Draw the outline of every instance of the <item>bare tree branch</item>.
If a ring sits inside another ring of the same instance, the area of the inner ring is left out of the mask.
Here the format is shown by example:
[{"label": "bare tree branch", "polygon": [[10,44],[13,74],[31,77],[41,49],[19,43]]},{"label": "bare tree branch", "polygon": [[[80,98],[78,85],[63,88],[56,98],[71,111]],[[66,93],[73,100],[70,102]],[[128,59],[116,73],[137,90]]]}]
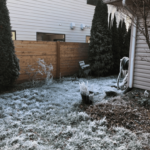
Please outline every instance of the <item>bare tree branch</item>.
[{"label": "bare tree branch", "polygon": [[137,18],[137,19],[136,21],[134,17],[132,17],[132,16],[128,11],[123,8],[119,8],[120,12],[122,12],[128,16],[131,20],[131,24],[137,28],[138,32],[139,32],[143,35],[145,39],[144,39],[146,42],[150,50],[150,0],[131,0],[132,4],[128,6],[130,9],[134,14]]}]

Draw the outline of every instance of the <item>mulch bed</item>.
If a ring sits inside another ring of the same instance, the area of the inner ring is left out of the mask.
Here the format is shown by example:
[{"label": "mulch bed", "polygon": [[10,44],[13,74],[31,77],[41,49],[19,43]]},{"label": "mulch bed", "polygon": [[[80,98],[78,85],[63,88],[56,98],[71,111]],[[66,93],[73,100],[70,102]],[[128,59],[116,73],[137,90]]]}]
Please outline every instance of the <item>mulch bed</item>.
[{"label": "mulch bed", "polygon": [[[96,105],[91,105],[89,106],[82,103],[79,107],[88,114],[90,115],[92,121],[93,120],[99,120],[103,118],[105,116],[108,123],[107,126],[110,130],[112,126],[121,126],[134,132],[138,135],[140,133],[150,133],[150,105],[146,104],[148,103],[143,104],[139,103],[140,100],[144,98],[144,90],[134,88],[133,90],[122,96],[120,96],[120,101],[126,102],[122,105],[117,102],[112,102],[116,100],[115,97],[107,103],[100,103]],[[150,150],[150,146],[146,147],[143,149]]]},{"label": "mulch bed", "polygon": [[140,130],[147,133],[148,131],[150,134],[150,111],[146,109],[143,107],[139,108],[134,106],[135,105],[128,105],[126,108],[126,106],[107,104],[100,104],[98,105],[94,106],[90,106],[87,110],[86,108],[86,113],[90,115],[91,116],[91,120],[99,120],[106,116],[106,118],[108,122],[107,127],[108,125],[108,129],[109,128],[113,126],[122,126],[132,131],[137,132]]},{"label": "mulch bed", "polygon": [[148,105],[141,105],[138,100],[143,96],[144,90],[141,90],[137,92],[137,89],[133,89],[133,90],[123,96],[120,96],[122,101],[125,101],[126,103],[122,105],[113,102],[116,100],[115,97],[110,101],[107,103],[102,103],[95,105],[85,105],[82,103],[79,107],[88,114],[90,115],[92,121],[93,120],[99,120],[103,118],[105,116],[108,122],[108,128],[112,127],[113,126],[122,126],[134,132],[136,132],[141,131],[146,133],[150,133],[150,106]]}]

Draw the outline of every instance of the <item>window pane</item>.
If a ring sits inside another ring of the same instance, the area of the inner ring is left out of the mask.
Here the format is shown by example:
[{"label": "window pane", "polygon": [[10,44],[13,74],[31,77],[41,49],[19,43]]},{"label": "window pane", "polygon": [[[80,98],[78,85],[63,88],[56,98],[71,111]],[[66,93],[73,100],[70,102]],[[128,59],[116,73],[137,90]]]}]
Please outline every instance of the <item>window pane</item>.
[{"label": "window pane", "polygon": [[14,31],[12,31],[12,40],[16,40],[16,32]]},{"label": "window pane", "polygon": [[90,36],[86,36],[86,43],[90,43]]},{"label": "window pane", "polygon": [[37,33],[37,41],[65,41],[65,35],[64,34],[60,34],[48,33]]},{"label": "window pane", "polygon": [[99,0],[87,0],[87,4],[93,5],[96,6],[96,5],[98,1]]}]

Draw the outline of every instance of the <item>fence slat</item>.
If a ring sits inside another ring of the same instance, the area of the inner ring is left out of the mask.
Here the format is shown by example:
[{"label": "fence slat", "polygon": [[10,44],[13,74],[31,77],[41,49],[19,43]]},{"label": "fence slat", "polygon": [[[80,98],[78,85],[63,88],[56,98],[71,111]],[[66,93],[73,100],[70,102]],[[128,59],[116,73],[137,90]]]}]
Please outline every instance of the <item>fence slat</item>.
[{"label": "fence slat", "polygon": [[56,75],[57,73],[57,78],[59,78],[60,74],[60,41],[57,41],[57,71]]}]

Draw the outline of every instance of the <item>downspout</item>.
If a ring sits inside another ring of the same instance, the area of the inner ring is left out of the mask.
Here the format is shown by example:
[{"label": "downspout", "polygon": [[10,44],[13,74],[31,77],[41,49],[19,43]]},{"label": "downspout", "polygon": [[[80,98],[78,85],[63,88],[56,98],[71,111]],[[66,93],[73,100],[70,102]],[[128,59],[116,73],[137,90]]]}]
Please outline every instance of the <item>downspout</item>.
[{"label": "downspout", "polygon": [[[132,25],[131,35],[130,46],[130,53],[129,64],[129,68],[128,83],[128,87],[131,88],[133,87],[133,81],[134,67],[135,53],[136,36],[136,29],[137,31],[136,25]],[[137,24],[137,17],[135,15],[126,4],[126,0],[122,0],[122,3],[125,9],[126,9],[131,13],[134,20],[135,24]]]}]

